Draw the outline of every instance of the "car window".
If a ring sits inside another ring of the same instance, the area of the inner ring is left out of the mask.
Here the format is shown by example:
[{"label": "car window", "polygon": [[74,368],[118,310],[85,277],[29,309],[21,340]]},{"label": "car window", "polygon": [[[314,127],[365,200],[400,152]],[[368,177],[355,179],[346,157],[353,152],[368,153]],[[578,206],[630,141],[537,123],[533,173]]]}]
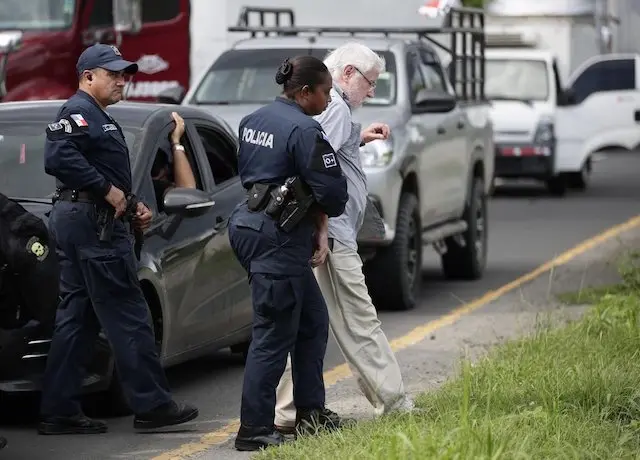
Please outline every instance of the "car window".
[{"label": "car window", "polygon": [[579,103],[583,101],[592,94],[598,92],[629,90],[635,89],[635,59],[608,59],[596,62],[585,69],[576,79],[572,86],[575,96],[576,102]]},{"label": "car window", "polygon": [[[276,70],[285,58],[301,54],[307,50],[293,49],[258,49],[256,50],[230,50],[222,54],[212,65],[198,86],[190,103],[197,104],[264,104],[270,102],[281,93],[281,88],[274,80]],[[368,99],[364,104],[371,105],[390,105],[395,103],[396,93],[396,76],[394,56],[392,52],[375,50],[386,60],[387,71],[381,75],[378,80],[374,98]],[[322,60],[331,50],[327,49],[314,49],[307,52]]]},{"label": "car window", "polygon": [[58,30],[70,28],[73,22],[76,0],[2,0],[0,10],[0,30]]},{"label": "car window", "polygon": [[414,101],[419,91],[424,90],[426,87],[424,79],[419,67],[415,53],[412,51],[407,53],[406,57],[408,78],[411,97],[411,100]]},{"label": "car window", "polygon": [[[53,194],[56,187],[55,178],[45,173],[44,168],[44,151],[46,122],[42,121],[37,122],[24,120],[12,122],[0,122],[0,192],[8,196],[31,198],[40,198],[47,197]],[[142,134],[140,129],[123,126],[123,129],[129,150],[132,163],[136,160],[133,147],[137,139]]]},{"label": "car window", "polygon": [[420,50],[420,55],[418,60],[418,64],[424,79],[425,88],[430,92],[447,92],[444,78],[439,61],[435,59],[434,55],[424,50]]},{"label": "car window", "polygon": [[485,59],[485,94],[488,99],[497,99],[504,98],[534,101],[544,101],[548,99],[549,93],[549,82],[548,67],[545,61],[541,60],[511,59]]},{"label": "car window", "polygon": [[[180,0],[142,0],[141,11],[142,9],[142,23],[162,22],[171,20],[178,16],[180,12]],[[89,25],[93,27],[109,27],[113,26],[113,0],[95,0],[93,3],[93,8],[90,13]]]},{"label": "car window", "polygon": [[[170,135],[173,129],[173,125],[163,131],[153,149],[154,157],[147,171],[153,185],[155,202],[155,209],[162,213],[164,212],[163,205],[164,194],[170,187],[175,185],[175,177],[174,168],[175,164],[170,139]],[[194,151],[194,144],[186,132],[182,137],[180,142],[183,146],[196,181],[196,188],[200,190],[204,190],[204,182],[200,166],[197,161]]]},{"label": "car window", "polygon": [[228,181],[238,176],[237,152],[235,146],[230,145],[223,136],[211,129],[201,125],[196,125],[196,129],[200,137],[202,144],[207,156],[208,161],[214,180],[216,186],[218,187],[224,184]]}]

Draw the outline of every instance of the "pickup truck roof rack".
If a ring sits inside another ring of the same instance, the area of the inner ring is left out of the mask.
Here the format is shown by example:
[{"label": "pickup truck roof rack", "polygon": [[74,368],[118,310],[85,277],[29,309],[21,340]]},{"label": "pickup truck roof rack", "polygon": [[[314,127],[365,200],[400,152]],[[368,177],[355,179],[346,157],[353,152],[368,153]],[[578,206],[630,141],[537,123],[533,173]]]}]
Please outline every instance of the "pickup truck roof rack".
[{"label": "pickup truck roof rack", "polygon": [[[294,10],[287,8],[242,7],[236,26],[227,27],[229,32],[250,32],[252,39],[261,34],[265,36],[297,36],[301,34],[323,35],[328,34],[346,34],[353,37],[365,34],[381,34],[387,37],[394,35],[416,35],[418,39],[427,41],[450,54],[449,76],[459,98],[466,101],[485,101],[484,87],[485,73],[485,14],[482,9],[462,7],[457,8],[453,7],[448,10],[441,27],[422,27],[406,28],[374,27],[296,26]],[[446,45],[430,35],[447,33],[450,37],[450,45]],[[251,25],[249,20],[252,13],[259,15],[259,25]],[[289,25],[283,27],[280,20],[287,16]],[[273,17],[273,25],[267,25],[266,18]]]}]

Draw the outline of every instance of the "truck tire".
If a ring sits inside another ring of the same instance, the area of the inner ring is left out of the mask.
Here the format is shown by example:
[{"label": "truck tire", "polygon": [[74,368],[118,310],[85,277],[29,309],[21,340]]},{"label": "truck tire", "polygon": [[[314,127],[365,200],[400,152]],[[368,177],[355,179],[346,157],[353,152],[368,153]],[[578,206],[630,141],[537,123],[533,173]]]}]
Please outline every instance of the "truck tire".
[{"label": "truck tire", "polygon": [[477,176],[473,181],[470,197],[464,211],[463,218],[467,224],[467,229],[462,235],[465,243],[462,247],[454,237],[446,238],[447,252],[441,257],[442,267],[445,277],[452,279],[474,280],[481,278],[486,265],[488,234],[487,199],[484,189],[484,180]]},{"label": "truck tire", "polygon": [[415,306],[420,289],[422,268],[422,231],[419,206],[419,201],[414,194],[406,192],[401,195],[396,225],[396,232],[394,240],[390,246],[379,249],[374,258],[365,265],[364,271],[369,291],[374,304],[378,309],[397,310],[409,310]]},{"label": "truck tire", "polygon": [[587,158],[587,159],[579,172],[574,172],[567,174],[567,183],[570,188],[578,190],[583,191],[587,189],[589,183],[592,170],[591,158]]}]

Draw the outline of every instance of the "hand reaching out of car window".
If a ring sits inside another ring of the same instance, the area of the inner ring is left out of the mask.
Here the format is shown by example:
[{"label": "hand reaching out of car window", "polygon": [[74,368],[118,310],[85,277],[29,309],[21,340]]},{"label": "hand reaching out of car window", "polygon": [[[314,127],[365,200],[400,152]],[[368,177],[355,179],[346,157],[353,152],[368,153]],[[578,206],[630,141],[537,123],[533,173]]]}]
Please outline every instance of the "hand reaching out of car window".
[{"label": "hand reaching out of car window", "polygon": [[184,134],[185,130],[185,124],[183,118],[176,112],[172,112],[172,117],[176,125],[174,129],[171,134],[171,138],[172,144],[178,144]]}]

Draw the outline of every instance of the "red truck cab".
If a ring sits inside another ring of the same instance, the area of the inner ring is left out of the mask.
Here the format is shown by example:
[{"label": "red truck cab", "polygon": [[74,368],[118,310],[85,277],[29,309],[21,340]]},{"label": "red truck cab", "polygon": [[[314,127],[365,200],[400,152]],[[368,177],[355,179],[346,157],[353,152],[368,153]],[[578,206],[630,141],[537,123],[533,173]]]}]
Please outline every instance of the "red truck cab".
[{"label": "red truck cab", "polygon": [[[138,62],[140,70],[127,87],[127,99],[151,101],[163,90],[180,85],[186,88],[189,84],[190,69],[189,52],[189,22],[190,0],[1,0],[3,13],[0,18],[0,102],[51,99],[66,99],[76,92],[78,81],[75,66],[78,57],[86,47],[99,42],[117,45],[126,59]],[[6,68],[1,70],[3,60]]]}]

